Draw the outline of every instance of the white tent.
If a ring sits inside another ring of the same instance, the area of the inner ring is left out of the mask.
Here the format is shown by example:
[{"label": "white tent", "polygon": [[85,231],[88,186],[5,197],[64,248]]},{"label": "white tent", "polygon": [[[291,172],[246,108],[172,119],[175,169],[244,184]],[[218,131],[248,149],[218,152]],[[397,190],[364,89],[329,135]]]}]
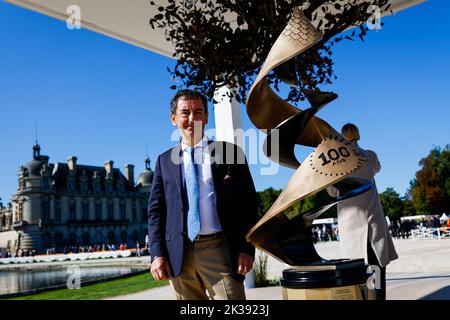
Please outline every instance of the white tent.
[{"label": "white tent", "polygon": [[442,222],[446,222],[448,219],[448,217],[444,212],[441,217],[438,219]]},{"label": "white tent", "polygon": [[325,218],[321,219],[317,219],[313,221],[313,225],[322,224],[337,224],[338,222],[337,218]]},{"label": "white tent", "polygon": [[[149,26],[149,21],[157,12],[157,6],[151,6],[149,0],[135,0],[131,1],[123,0],[3,0],[5,1],[52,17],[60,20],[67,21],[72,15],[72,9],[74,5],[80,8],[80,22],[82,27],[99,33],[143,48],[163,55],[172,57],[174,50],[172,44],[167,41],[163,30],[154,30]],[[398,12],[425,1],[426,0],[391,0],[391,11]],[[155,3],[163,6],[167,4],[167,0],[154,0]],[[389,13],[381,13],[385,15]]]},{"label": "white tent", "polygon": [[413,221],[417,220],[418,221],[431,219],[436,218],[439,216],[437,215],[413,215],[415,216],[410,216],[400,217],[401,221]]},{"label": "white tent", "polygon": [[[163,30],[154,30],[149,26],[149,21],[157,12],[157,6],[151,6],[149,0],[135,0],[131,1],[125,0],[2,0],[63,21],[73,22],[73,18],[78,19],[81,27],[119,40],[165,56],[173,57],[174,48],[171,42],[167,40]],[[214,112],[216,121],[216,139],[236,143],[243,148],[243,139],[235,137],[234,130],[242,128],[241,107],[237,101],[219,98],[230,89],[223,87],[218,90]],[[426,0],[391,0],[391,8],[392,12],[398,12],[418,4]],[[167,4],[167,0],[153,0],[159,5],[163,6]],[[382,12],[382,16],[390,13]]]}]

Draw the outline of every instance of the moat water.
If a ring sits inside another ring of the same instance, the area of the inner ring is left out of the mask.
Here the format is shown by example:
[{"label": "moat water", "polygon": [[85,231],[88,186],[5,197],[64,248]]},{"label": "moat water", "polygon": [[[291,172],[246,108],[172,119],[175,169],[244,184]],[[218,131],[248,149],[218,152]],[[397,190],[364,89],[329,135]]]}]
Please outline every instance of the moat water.
[{"label": "moat water", "polygon": [[144,269],[140,268],[127,266],[105,266],[97,267],[84,266],[80,267],[72,266],[66,266],[56,270],[28,270],[0,271],[0,295],[10,294],[30,291],[37,289],[58,287],[61,286],[75,288],[78,284],[82,287],[84,283],[91,281],[108,279],[119,276],[137,272]]}]

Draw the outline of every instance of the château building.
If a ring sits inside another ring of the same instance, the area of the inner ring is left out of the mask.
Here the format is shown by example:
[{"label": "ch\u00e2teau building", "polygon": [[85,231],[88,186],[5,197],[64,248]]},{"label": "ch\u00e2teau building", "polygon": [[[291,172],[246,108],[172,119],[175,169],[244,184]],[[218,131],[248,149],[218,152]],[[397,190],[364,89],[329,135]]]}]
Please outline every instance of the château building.
[{"label": "ch\u00e2teau building", "polygon": [[147,206],[153,175],[148,157],[145,162],[145,170],[140,174],[136,183],[134,179],[134,165],[125,165],[123,173],[113,166],[114,161],[106,161],[102,167],[78,164],[75,156],[69,157],[66,163],[49,163],[49,157],[40,154],[41,149],[37,141],[33,148],[33,159],[25,165],[20,167],[18,178],[18,189],[11,199],[11,203],[5,206],[0,202],[0,249],[9,250],[14,253],[19,249],[26,250],[34,249],[38,252],[45,252],[46,248],[55,248],[60,251],[63,247],[102,244],[115,244],[126,243],[128,247],[135,246],[137,240],[143,245],[147,232]]}]

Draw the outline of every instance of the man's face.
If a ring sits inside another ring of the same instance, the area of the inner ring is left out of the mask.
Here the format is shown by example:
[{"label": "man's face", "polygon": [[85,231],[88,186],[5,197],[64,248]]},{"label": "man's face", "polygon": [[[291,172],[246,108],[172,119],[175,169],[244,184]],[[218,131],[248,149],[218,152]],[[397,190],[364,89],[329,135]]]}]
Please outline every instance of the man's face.
[{"label": "man's face", "polygon": [[171,113],[171,121],[173,125],[178,127],[179,130],[184,142],[192,146],[202,139],[205,126],[208,122],[208,114],[205,110],[203,102],[200,98],[194,99],[188,99],[181,97],[178,102],[175,114]]}]

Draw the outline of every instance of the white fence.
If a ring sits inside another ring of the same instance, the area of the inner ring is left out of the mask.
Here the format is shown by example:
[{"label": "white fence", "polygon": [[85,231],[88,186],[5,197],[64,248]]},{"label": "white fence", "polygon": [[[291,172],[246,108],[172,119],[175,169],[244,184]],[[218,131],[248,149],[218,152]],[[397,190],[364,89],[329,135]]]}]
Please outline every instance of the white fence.
[{"label": "white fence", "polygon": [[423,228],[419,228],[411,230],[411,235],[413,240],[426,239],[439,239],[437,240],[448,238],[446,239],[450,239],[450,228],[427,228],[421,227]]},{"label": "white fence", "polygon": [[131,250],[124,250],[122,251],[105,251],[88,253],[66,254],[42,255],[30,256],[24,257],[0,258],[0,264],[19,263],[45,262],[68,261],[84,260],[95,259],[108,258],[131,257]]}]

